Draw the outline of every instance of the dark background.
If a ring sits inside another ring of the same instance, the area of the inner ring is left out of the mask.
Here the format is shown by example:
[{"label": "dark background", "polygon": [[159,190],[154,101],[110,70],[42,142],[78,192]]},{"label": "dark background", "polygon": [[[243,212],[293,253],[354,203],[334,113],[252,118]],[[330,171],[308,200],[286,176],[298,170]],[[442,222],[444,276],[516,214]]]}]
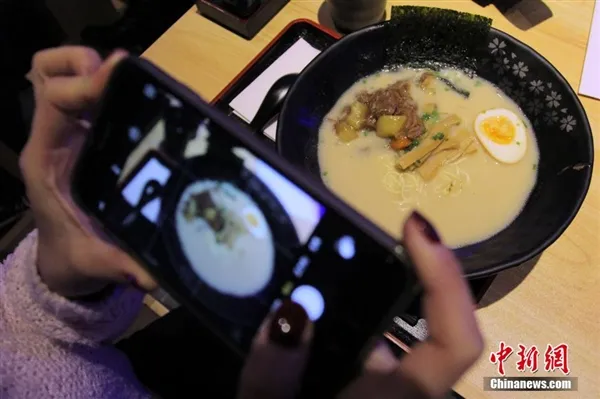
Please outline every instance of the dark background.
[{"label": "dark background", "polygon": [[[31,86],[24,76],[30,69],[32,56],[40,50],[65,44],[83,44],[96,48],[103,56],[116,48],[123,48],[134,54],[140,54],[148,47],[171,25],[193,5],[194,0],[128,0],[122,4],[122,11],[118,12],[109,0],[92,0],[83,2],[75,0],[0,0],[0,118],[2,125],[0,132],[0,227],[0,240],[18,221],[28,206],[23,185],[13,171],[17,169],[15,154],[20,153],[28,137],[34,105]],[[0,261],[11,249],[0,247]],[[13,173],[7,173],[7,164],[11,166]],[[46,4],[52,5],[51,10]]]}]

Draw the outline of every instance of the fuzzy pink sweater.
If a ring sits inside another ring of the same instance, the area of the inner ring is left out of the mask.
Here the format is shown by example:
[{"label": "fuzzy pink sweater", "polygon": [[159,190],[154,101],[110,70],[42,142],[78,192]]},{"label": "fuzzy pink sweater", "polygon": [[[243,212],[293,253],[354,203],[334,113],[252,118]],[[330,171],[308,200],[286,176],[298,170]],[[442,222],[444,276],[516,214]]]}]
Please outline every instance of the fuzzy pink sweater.
[{"label": "fuzzy pink sweater", "polygon": [[101,302],[90,304],[75,303],[51,292],[40,279],[36,269],[37,230],[20,243],[16,251],[0,264],[0,398],[38,399],[47,398],[75,399],[88,398],[145,398],[150,396],[137,380],[126,357],[111,345],[112,341],[121,335],[131,323],[139,311],[143,294],[132,288],[118,287],[111,296]]}]

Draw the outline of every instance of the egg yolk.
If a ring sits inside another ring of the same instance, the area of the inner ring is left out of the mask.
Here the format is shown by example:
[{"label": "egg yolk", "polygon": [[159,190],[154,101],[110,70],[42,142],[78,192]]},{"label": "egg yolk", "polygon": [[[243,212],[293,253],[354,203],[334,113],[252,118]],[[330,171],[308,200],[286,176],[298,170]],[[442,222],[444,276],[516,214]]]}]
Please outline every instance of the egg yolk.
[{"label": "egg yolk", "polygon": [[514,140],[516,132],[515,126],[510,119],[504,116],[498,116],[492,117],[486,119],[482,122],[481,127],[484,133],[489,139],[498,144],[509,144]]},{"label": "egg yolk", "polygon": [[253,215],[250,214],[246,216],[246,220],[254,227],[257,227],[259,223],[258,222],[257,218]]}]

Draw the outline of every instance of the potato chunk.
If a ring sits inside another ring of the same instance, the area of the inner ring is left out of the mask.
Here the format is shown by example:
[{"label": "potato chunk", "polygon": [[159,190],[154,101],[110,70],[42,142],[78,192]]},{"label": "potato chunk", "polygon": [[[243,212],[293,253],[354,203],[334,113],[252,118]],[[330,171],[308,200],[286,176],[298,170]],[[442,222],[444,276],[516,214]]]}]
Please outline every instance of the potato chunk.
[{"label": "potato chunk", "polygon": [[350,106],[350,110],[346,118],[346,123],[356,130],[360,130],[363,126],[365,122],[368,115],[368,109],[367,105],[357,101],[356,101]]},{"label": "potato chunk", "polygon": [[395,136],[399,132],[403,129],[407,119],[404,115],[395,116],[391,115],[383,115],[378,118],[376,125],[376,133],[379,137],[390,138]]},{"label": "potato chunk", "polygon": [[339,121],[335,126],[336,133],[342,142],[347,143],[357,138],[359,133],[351,126],[345,121]]}]

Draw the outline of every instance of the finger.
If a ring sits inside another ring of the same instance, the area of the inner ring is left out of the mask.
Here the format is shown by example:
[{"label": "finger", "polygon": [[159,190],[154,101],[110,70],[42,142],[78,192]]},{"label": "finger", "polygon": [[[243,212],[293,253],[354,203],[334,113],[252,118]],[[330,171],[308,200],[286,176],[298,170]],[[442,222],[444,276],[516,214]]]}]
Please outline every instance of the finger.
[{"label": "finger", "polygon": [[146,292],[150,292],[158,288],[158,284],[150,274],[136,262],[131,258],[127,256],[128,259],[122,261],[123,269],[128,276],[128,280],[138,288]]},{"label": "finger", "polygon": [[417,345],[397,363],[397,367],[390,372],[393,362],[380,346],[368,360],[364,374],[346,388],[341,397],[345,399],[366,398],[376,391],[379,398],[409,397],[414,398],[432,398],[444,396],[481,353],[483,344],[474,315],[474,306],[468,286],[462,277],[462,269],[451,251],[442,244],[434,228],[419,214],[414,213],[404,226],[404,242],[423,287],[423,306],[430,336],[426,341]]},{"label": "finger", "polygon": [[452,252],[439,242],[439,237],[432,226],[420,214],[414,213],[404,227],[404,241],[424,289],[423,306],[430,336],[428,340],[418,345],[400,361],[396,376],[413,381],[430,395],[439,396],[447,392],[467,369],[474,363],[481,353],[483,344],[474,313],[475,308],[469,288],[462,276],[462,268]]},{"label": "finger", "polygon": [[[373,397],[376,392],[378,399],[397,398],[407,398],[418,399],[420,395],[415,395],[416,390],[408,386],[404,381],[402,388],[398,388],[398,377],[394,374],[399,364],[398,360],[386,343],[384,339],[380,339],[375,346],[367,356],[363,364],[363,372],[360,377],[347,386],[339,395],[337,399],[363,399]],[[407,396],[409,392],[413,396]],[[389,377],[393,374],[393,378]]]},{"label": "finger", "polygon": [[66,46],[55,48],[41,51],[35,54],[32,61],[32,70],[31,74],[40,76],[43,78],[48,78],[58,76],[89,75],[95,72],[102,64],[102,60],[96,51],[90,48],[79,46]]},{"label": "finger", "polygon": [[[338,396],[338,399],[366,399],[374,397],[381,399],[403,398],[420,399],[418,396],[407,396],[406,384],[401,388],[397,386],[397,379],[394,373],[398,366],[399,362],[384,341],[380,340],[367,356],[363,364],[363,371],[358,379],[352,382],[342,390]],[[394,378],[389,377],[394,374]]]},{"label": "finger", "polygon": [[252,345],[251,352],[246,361],[241,377],[238,399],[282,399],[295,397],[299,390],[308,355],[308,351],[312,337],[313,329],[306,313],[301,306],[286,299],[274,314],[266,318],[259,329]]},{"label": "finger", "polygon": [[145,291],[151,291],[157,288],[157,284],[148,272],[138,263],[126,253],[119,248],[94,237],[91,245],[79,246],[75,249],[78,253],[73,258],[78,260],[78,266],[86,273],[93,277],[104,280],[110,280],[116,282],[128,282]]},{"label": "finger", "polygon": [[41,88],[43,92],[43,101],[36,105],[36,112],[34,117],[31,136],[27,144],[28,152],[32,154],[32,158],[39,158],[38,152],[42,152],[70,142],[73,138],[73,132],[84,130],[74,124],[81,115],[97,104],[106,86],[114,68],[127,54],[122,51],[118,51],[112,54],[92,76],[66,77],[55,77],[41,84]]},{"label": "finger", "polygon": [[115,67],[127,54],[121,50],[112,54],[100,67],[94,74],[85,76],[73,77],[56,77],[47,81],[44,88],[44,94],[47,100],[55,106],[63,111],[70,113],[77,113],[88,109],[93,106],[98,102],[104,91]]},{"label": "finger", "polygon": [[462,340],[466,331],[478,331],[474,315],[475,305],[468,284],[462,276],[462,267],[452,252],[440,242],[435,240],[438,236],[433,227],[416,212],[407,222],[404,229],[404,241],[409,254],[415,265],[417,274],[424,290],[423,303],[427,319],[429,333],[432,339],[443,345],[454,345]]},{"label": "finger", "polygon": [[364,362],[363,367],[365,371],[369,372],[382,373],[386,374],[393,371],[398,365],[398,360],[382,338],[376,345],[367,356]]}]

